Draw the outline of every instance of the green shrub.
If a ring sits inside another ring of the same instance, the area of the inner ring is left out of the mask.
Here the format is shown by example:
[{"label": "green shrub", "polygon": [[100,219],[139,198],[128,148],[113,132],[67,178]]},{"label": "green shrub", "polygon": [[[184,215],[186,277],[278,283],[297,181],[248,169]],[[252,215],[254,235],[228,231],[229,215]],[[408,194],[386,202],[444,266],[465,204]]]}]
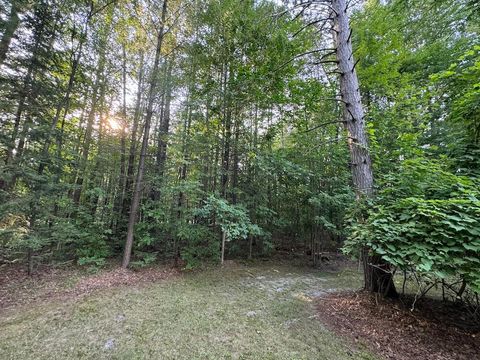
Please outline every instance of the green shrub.
[{"label": "green shrub", "polygon": [[350,229],[350,236],[344,248],[349,253],[354,254],[362,247],[366,246],[396,268],[442,279],[458,278],[476,292],[480,292],[480,194],[477,179],[458,176],[448,171],[438,162],[418,160],[406,162],[399,173],[388,178],[385,185],[369,208],[364,222],[356,222]]},{"label": "green shrub", "polygon": [[218,239],[213,231],[206,226],[201,224],[190,224],[186,223],[179,227],[176,234],[178,240],[182,242],[181,258],[186,262],[186,268],[191,269],[199,266],[203,262],[218,261],[220,250]]},{"label": "green shrub", "polygon": [[134,261],[130,261],[130,266],[133,268],[143,268],[148,266],[155,262],[157,258],[157,253],[145,252],[139,251],[135,251],[134,255],[135,257]]}]

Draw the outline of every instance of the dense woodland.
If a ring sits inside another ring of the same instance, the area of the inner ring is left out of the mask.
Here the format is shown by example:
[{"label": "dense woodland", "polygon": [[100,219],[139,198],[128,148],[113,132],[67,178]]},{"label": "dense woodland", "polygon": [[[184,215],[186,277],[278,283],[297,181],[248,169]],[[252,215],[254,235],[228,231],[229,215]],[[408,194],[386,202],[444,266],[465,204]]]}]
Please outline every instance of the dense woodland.
[{"label": "dense woodland", "polygon": [[298,1],[248,0],[36,0],[0,0],[0,263],[22,262],[33,273],[41,265],[70,262],[99,267],[112,258],[124,267],[139,267],[168,260],[189,268],[236,258],[268,257],[276,253],[303,253],[306,261],[318,261],[317,253],[339,249],[364,262],[366,289],[393,296],[398,292],[391,279],[395,273],[416,280],[423,292],[441,283],[447,293],[476,305],[480,290],[480,6],[476,0],[320,0]]}]

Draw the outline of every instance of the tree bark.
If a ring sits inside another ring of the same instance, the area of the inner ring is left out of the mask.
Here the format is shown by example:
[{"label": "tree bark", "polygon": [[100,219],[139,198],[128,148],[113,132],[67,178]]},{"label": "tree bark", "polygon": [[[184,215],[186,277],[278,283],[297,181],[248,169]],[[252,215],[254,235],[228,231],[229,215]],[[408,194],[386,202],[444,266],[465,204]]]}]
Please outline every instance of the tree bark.
[{"label": "tree bark", "polygon": [[118,182],[118,188],[116,196],[115,194],[114,206],[114,210],[115,218],[118,220],[114,222],[115,229],[120,217],[116,214],[121,214],[121,210],[125,195],[126,173],[126,136],[127,116],[126,93],[126,80],[127,76],[126,59],[126,51],[124,43],[122,49],[122,83],[123,97],[122,112],[121,127],[120,150],[120,172]]},{"label": "tree bark", "polygon": [[[33,122],[33,114],[37,106],[36,102],[40,91],[41,83],[38,82],[37,76],[43,69],[40,59],[51,50],[57,35],[56,30],[56,23],[53,24],[49,23],[52,14],[48,5],[42,2],[34,6],[33,12],[36,20],[33,30],[33,46],[31,52],[32,53],[28,64],[27,70],[19,96],[18,106],[15,115],[14,125],[10,143],[8,145],[5,163],[19,166],[22,160],[24,148],[26,143],[27,137]],[[0,178],[0,189],[14,188],[19,175],[15,169],[10,183]],[[20,7],[19,2],[17,0],[12,6]]]},{"label": "tree bark", "polygon": [[336,12],[334,30],[334,36],[336,43],[336,52],[338,67],[340,74],[340,86],[341,96],[344,107],[344,121],[348,136],[348,143],[351,159],[351,169],[356,192],[358,198],[372,195],[373,187],[373,178],[371,162],[365,128],[365,116],[362,104],[358,80],[354,65],[352,46],[350,39],[350,28],[348,16],[346,8],[346,0],[333,0],[332,7]]},{"label": "tree bark", "polygon": [[152,191],[152,199],[156,201],[160,200],[160,192],[159,188],[163,182],[164,169],[167,156],[168,136],[170,128],[170,109],[172,93],[172,88],[171,79],[173,64],[173,57],[165,64],[166,68],[164,87],[164,91],[162,99],[162,104],[160,120],[157,135],[158,136],[157,141],[156,166],[158,180]]},{"label": "tree bark", "polygon": [[20,10],[21,5],[19,0],[12,0],[10,12],[8,17],[3,35],[0,41],[0,67],[4,63],[10,46],[11,41],[17,28],[19,24],[19,18],[18,13]]},{"label": "tree bark", "polygon": [[[368,143],[365,128],[365,116],[361,98],[358,79],[355,69],[351,39],[351,31],[347,9],[346,0],[332,0],[332,7],[334,18],[333,36],[336,47],[336,56],[340,79],[341,98],[343,105],[343,119],[348,137],[348,144],[350,153],[353,182],[358,200],[373,195],[373,177],[371,160],[368,148]],[[397,293],[389,267],[380,257],[371,254],[366,248],[363,253],[364,263],[365,289],[369,291],[381,293],[386,296],[396,296]]]},{"label": "tree bark", "polygon": [[232,132],[232,111],[230,105],[229,83],[231,74],[231,66],[226,63],[223,66],[222,82],[223,88],[223,107],[222,111],[223,133],[223,146],[221,178],[221,193],[223,198],[227,199],[228,191],[228,186],[230,167],[230,152]]},{"label": "tree bark", "polygon": [[226,231],[222,231],[221,251],[221,263],[223,266],[224,262],[225,247],[226,239]]},{"label": "tree bark", "polygon": [[139,122],[141,115],[142,97],[143,91],[144,69],[144,56],[143,51],[140,55],[140,63],[138,77],[138,83],[136,101],[134,113],[133,122],[131,133],[128,161],[126,177],[125,190],[125,194],[123,203],[122,208],[122,218],[129,213],[129,206],[131,202],[132,194],[132,187],[134,172],[134,168],[135,158],[137,146],[137,135]]},{"label": "tree bark", "polygon": [[[90,111],[88,116],[82,153],[82,157],[80,163],[80,168],[79,175],[76,182],[76,187],[73,199],[75,204],[79,204],[81,196],[84,178],[87,167],[88,157],[89,157],[94,123],[97,112],[98,104],[103,102],[103,98],[105,94],[104,90],[106,85],[105,80],[106,49],[109,33],[111,29],[111,21],[107,21],[104,28],[100,32],[100,37],[98,46],[99,48],[99,57],[95,77],[95,82],[93,86]],[[112,15],[114,8],[113,6],[109,9]]]},{"label": "tree bark", "polygon": [[162,9],[160,29],[158,33],[156,50],[154,64],[152,70],[146,115],[145,120],[144,134],[142,144],[135,186],[131,206],[127,231],[127,236],[126,240],[122,265],[123,268],[127,268],[129,264],[133,245],[134,235],[134,230],[141,194],[143,187],[143,181],[145,166],[145,159],[147,151],[149,134],[153,112],[153,108],[158,80],[158,71],[164,34],[165,22],[167,10],[167,0],[164,0]]},{"label": "tree bark", "polygon": [[173,60],[172,58],[167,66],[166,82],[165,89],[165,100],[162,119],[159,129],[158,149],[157,160],[157,167],[158,175],[161,176],[163,175],[167,154],[167,138],[170,128],[170,110],[172,94],[172,86],[171,81],[173,64]]},{"label": "tree bark", "polygon": [[237,204],[237,189],[238,183],[239,161],[239,149],[240,127],[240,115],[236,113],[235,118],[234,147],[233,162],[232,185],[232,204]]},{"label": "tree bark", "polygon": [[93,8],[89,12],[80,36],[77,52],[73,56],[72,64],[67,87],[65,94],[62,99],[57,105],[55,114],[46,137],[42,151],[38,170],[38,174],[42,175],[45,168],[51,143],[51,137],[62,115],[65,117],[69,110],[71,94],[74,87],[76,74],[79,66],[83,51],[83,46],[86,41],[90,21],[93,12]]},{"label": "tree bark", "polygon": [[74,203],[78,205],[80,201],[85,173],[88,159],[90,151],[90,147],[92,138],[93,127],[95,119],[95,115],[97,114],[97,105],[100,100],[98,95],[98,91],[103,81],[104,58],[104,51],[102,51],[97,69],[96,80],[93,88],[90,109],[87,119],[87,124],[85,132],[85,136],[81,153],[82,155],[80,162],[80,170],[76,182],[76,187],[73,198]]}]

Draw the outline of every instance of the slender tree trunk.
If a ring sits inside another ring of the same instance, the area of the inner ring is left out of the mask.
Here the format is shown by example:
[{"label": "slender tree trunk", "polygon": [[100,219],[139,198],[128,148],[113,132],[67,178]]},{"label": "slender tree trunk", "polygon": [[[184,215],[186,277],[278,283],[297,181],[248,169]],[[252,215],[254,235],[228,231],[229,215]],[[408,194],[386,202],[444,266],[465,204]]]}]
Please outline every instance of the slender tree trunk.
[{"label": "slender tree trunk", "polygon": [[12,0],[10,12],[7,19],[5,29],[2,37],[0,41],[0,67],[4,63],[10,46],[11,41],[15,32],[18,27],[20,21],[19,18],[18,13],[20,10],[20,0]]},{"label": "slender tree trunk", "polygon": [[[178,179],[180,185],[185,182],[187,175],[187,164],[189,160],[188,146],[192,116],[192,110],[190,102],[190,95],[193,91],[189,88],[189,96],[187,99],[187,115],[184,121],[183,137],[182,142],[182,158],[183,162],[178,170]],[[177,205],[177,221],[180,223],[182,216],[182,208],[185,202],[185,195],[182,189],[178,192]],[[180,256],[180,246],[179,239],[176,238],[174,244],[174,257],[175,265],[176,267]]]},{"label": "slender tree trunk", "polygon": [[[99,118],[97,146],[97,154],[93,168],[90,172],[92,174],[86,179],[89,179],[93,185],[93,188],[97,186],[101,188],[105,188],[104,183],[110,184],[114,184],[114,182],[109,180],[105,180],[104,174],[101,170],[101,162],[103,157],[98,155],[104,153],[104,146],[105,144],[103,140],[105,125],[105,119],[109,112],[105,113],[105,109],[109,109],[112,107],[113,97],[111,97],[109,103],[105,107],[105,103],[107,84],[103,81],[101,88],[99,98]],[[96,214],[100,199],[99,195],[94,193],[93,195],[89,196],[86,202],[90,205],[90,211],[93,217]],[[86,186],[88,189],[88,182]]]},{"label": "slender tree trunk", "polygon": [[[106,90],[105,77],[106,51],[108,38],[111,27],[111,21],[108,21],[105,26],[101,31],[98,47],[99,49],[99,57],[95,77],[95,82],[92,89],[91,106],[90,111],[88,116],[84,142],[82,152],[82,157],[80,163],[80,168],[79,175],[76,182],[76,187],[73,200],[75,204],[79,204],[81,196],[84,178],[87,167],[88,157],[89,157],[93,131],[93,127],[98,108],[98,103],[104,103],[105,88]],[[114,7],[110,6],[110,14],[113,14]]]},{"label": "slender tree trunk", "polygon": [[[124,43],[122,49],[123,56],[122,71],[122,81],[123,99],[122,112],[121,127],[120,150],[120,171],[118,183],[118,188],[117,193],[115,197],[114,204],[114,215],[118,222],[121,217],[117,214],[121,214],[121,210],[125,195],[126,173],[126,136],[127,116],[126,93],[126,80],[127,76],[126,61],[126,51]],[[117,222],[114,222],[116,228]]]},{"label": "slender tree trunk", "polygon": [[21,119],[25,109],[26,105],[26,101],[28,97],[31,93],[32,82],[34,78],[34,72],[33,74],[34,67],[34,63],[37,63],[36,57],[37,55],[35,50],[37,47],[36,43],[33,53],[31,62],[30,62],[26,77],[25,78],[24,84],[20,93],[21,95],[15,116],[14,127],[11,139],[11,143],[8,150],[6,162],[8,164],[12,160],[13,156],[13,148],[14,150],[20,127]]},{"label": "slender tree trunk", "polygon": [[173,64],[173,60],[172,58],[167,66],[166,82],[165,89],[165,99],[162,120],[160,124],[159,131],[158,147],[157,160],[157,170],[159,176],[163,176],[164,168],[167,156],[167,146],[168,142],[167,139],[170,128],[170,110],[172,94],[172,86],[171,81]]},{"label": "slender tree trunk", "polygon": [[158,34],[156,50],[154,64],[152,70],[145,123],[144,132],[135,187],[132,200],[127,231],[127,236],[126,240],[122,265],[123,268],[127,268],[129,264],[133,245],[134,231],[141,194],[143,187],[143,179],[145,167],[145,159],[147,151],[149,134],[153,112],[153,108],[158,80],[158,71],[164,34],[165,22],[167,10],[167,0],[164,0],[162,11],[160,28]]},{"label": "slender tree trunk", "polygon": [[[191,71],[192,77],[188,88],[187,105],[187,113],[184,119],[184,124],[182,140],[182,163],[178,171],[178,179],[180,185],[184,183],[187,176],[188,164],[190,157],[189,149],[188,145],[190,140],[190,132],[193,114],[192,97],[195,81],[196,83],[196,67],[194,63]],[[182,208],[184,207],[186,198],[182,188],[179,192],[177,200],[177,220],[180,224],[182,220]],[[177,265],[180,255],[181,246],[180,239],[176,238],[174,244],[175,267]]]},{"label": "slender tree trunk", "polygon": [[[348,17],[346,0],[332,0],[332,9],[335,13],[334,20],[333,36],[336,44],[336,55],[340,77],[340,86],[341,96],[344,107],[344,121],[348,136],[348,144],[350,152],[353,181],[358,199],[371,196],[373,192],[373,178],[371,160],[368,148],[368,143],[365,128],[365,118],[355,66],[351,41],[351,30]],[[396,296],[396,291],[392,275],[388,266],[377,255],[371,256],[366,248],[363,255],[364,259],[365,289],[370,291],[382,293],[387,296]]]},{"label": "slender tree trunk", "polygon": [[123,203],[122,208],[122,219],[128,214],[129,210],[129,206],[131,201],[132,195],[132,187],[134,172],[135,157],[137,141],[137,135],[139,122],[141,115],[141,106],[143,89],[144,67],[144,56],[143,51],[140,55],[140,63],[138,77],[138,81],[137,94],[130,140],[130,144],[126,177],[125,190],[125,194]]},{"label": "slender tree trunk", "polygon": [[224,103],[223,107],[224,135],[223,147],[222,168],[222,176],[221,187],[222,195],[226,200],[227,196],[227,191],[229,174],[230,164],[230,154],[231,130],[231,113],[228,90],[228,71],[226,68],[224,75]]},{"label": "slender tree trunk", "polygon": [[224,262],[225,247],[226,239],[226,232],[224,231],[222,231],[221,249],[221,263],[223,266]]},{"label": "slender tree trunk", "polygon": [[170,128],[170,109],[172,93],[172,88],[171,79],[173,64],[173,58],[167,62],[166,67],[162,100],[162,104],[160,120],[157,133],[157,142],[156,165],[157,172],[156,176],[158,180],[152,191],[152,199],[158,201],[160,198],[160,188],[163,182],[164,169],[167,156],[168,136]]},{"label": "slender tree trunk", "polygon": [[[211,145],[207,142],[205,149],[205,154],[202,158],[202,165],[203,169],[202,176],[202,186],[203,190],[206,194],[210,191],[211,169],[211,152],[212,154]],[[209,137],[210,133],[210,101],[211,100],[207,99],[206,104],[205,119],[205,123],[204,123],[206,131],[205,132]],[[202,203],[204,199],[199,201]]]},{"label": "slender tree trunk", "polygon": [[237,189],[238,183],[239,161],[239,145],[240,129],[240,125],[239,114],[235,113],[235,122],[234,145],[233,163],[232,184],[232,204],[237,204]]},{"label": "slender tree trunk", "polygon": [[220,143],[219,138],[217,135],[216,140],[217,140],[214,145],[214,154],[213,175],[213,183],[211,191],[214,192],[217,190],[218,176],[219,163],[220,151],[221,144]]},{"label": "slender tree trunk", "polygon": [[253,235],[249,235],[249,246],[248,259],[252,259],[253,242]]},{"label": "slender tree trunk", "polygon": [[[255,104],[254,116],[253,125],[252,148],[255,155],[257,153],[258,135],[258,104]],[[251,165],[250,163],[249,169],[250,175],[249,173],[250,183],[254,186],[256,183],[256,165]],[[249,235],[249,259],[252,259],[253,255],[253,245],[255,239],[253,235]],[[251,213],[252,218],[252,222],[255,223],[256,221],[256,216],[257,202],[253,200],[253,205]],[[253,199],[256,196],[253,192],[250,194]]]},{"label": "slender tree trunk", "polygon": [[[19,94],[20,95],[14,122],[14,126],[10,143],[7,150],[6,164],[10,164],[14,160],[17,165],[21,160],[26,137],[30,127],[32,118],[30,114],[25,116],[25,112],[29,106],[34,106],[38,93],[38,86],[35,86],[35,79],[39,65],[38,58],[40,54],[40,48],[46,36],[46,31],[45,14],[50,14],[46,5],[39,5],[35,10],[35,17],[38,21],[34,31],[34,44],[31,57],[27,69],[27,73],[23,82],[22,89]],[[12,179],[8,185],[6,181],[0,180],[0,189],[10,188],[14,187],[17,180],[17,173],[14,173]],[[48,43],[48,47],[51,47],[55,36],[53,35]],[[19,6],[17,0],[12,4],[12,8]],[[14,157],[14,151],[17,140],[18,142],[16,152]],[[21,121],[24,116],[25,120],[21,128]],[[18,137],[20,129],[21,129],[20,137]]]},{"label": "slender tree trunk", "polygon": [[[80,168],[76,182],[76,188],[74,192],[73,200],[75,204],[79,204],[80,201],[85,173],[90,150],[94,122],[97,111],[97,105],[100,100],[98,95],[98,91],[103,81],[104,58],[101,54],[97,70],[96,78],[92,93],[90,110],[87,119],[87,124],[85,132],[85,136],[81,153]],[[104,51],[102,51],[102,52],[104,56]]]},{"label": "slender tree trunk", "polygon": [[57,106],[56,111],[45,140],[40,160],[40,164],[38,170],[38,174],[42,175],[45,168],[51,143],[51,137],[62,115],[65,117],[69,110],[70,104],[70,98],[74,87],[76,74],[78,69],[83,51],[83,46],[86,40],[89,22],[91,17],[91,12],[87,17],[87,19],[81,34],[80,35],[79,45],[76,53],[73,57],[67,88],[64,96]]}]

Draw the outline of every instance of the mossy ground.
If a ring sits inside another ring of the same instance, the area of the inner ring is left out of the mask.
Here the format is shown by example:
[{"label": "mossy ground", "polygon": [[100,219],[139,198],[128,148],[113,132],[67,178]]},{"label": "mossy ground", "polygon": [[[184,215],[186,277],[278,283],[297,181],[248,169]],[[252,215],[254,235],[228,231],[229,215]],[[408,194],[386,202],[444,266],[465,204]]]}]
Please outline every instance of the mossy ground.
[{"label": "mossy ground", "polygon": [[0,359],[231,359],[374,359],[371,354],[329,332],[315,315],[314,298],[334,289],[359,288],[361,275],[351,270],[335,273],[327,273],[291,265],[268,262],[229,266],[188,273],[140,287],[123,287],[102,290],[82,298],[62,301],[54,300],[27,307],[14,308],[0,317]]}]

